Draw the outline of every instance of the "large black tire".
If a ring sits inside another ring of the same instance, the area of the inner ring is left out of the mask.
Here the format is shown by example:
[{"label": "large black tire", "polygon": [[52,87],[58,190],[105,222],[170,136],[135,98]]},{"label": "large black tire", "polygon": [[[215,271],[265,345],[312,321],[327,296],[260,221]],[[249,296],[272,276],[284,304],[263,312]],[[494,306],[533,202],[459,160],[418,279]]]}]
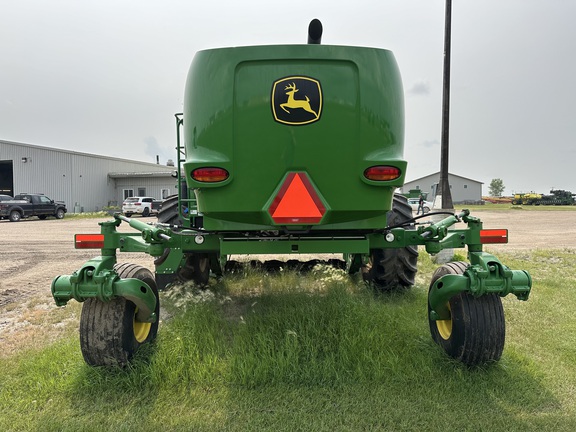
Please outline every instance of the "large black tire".
[{"label": "large black tire", "polygon": [[154,340],[157,334],[159,319],[159,299],[154,276],[147,268],[134,264],[125,263],[115,265],[115,269],[121,278],[135,278],[144,281],[153,291],[157,300],[156,311],[156,322],[152,323],[136,322],[137,308],[135,304],[123,298],[118,297],[109,302],[103,302],[95,298],[91,298],[85,301],[83,305],[80,322],[80,343],[82,354],[87,364],[94,366],[125,366],[131,359],[139,347]]},{"label": "large black tire", "polygon": [[148,217],[150,215],[150,211],[148,207],[144,208],[144,209],[142,213],[142,217]]},{"label": "large black tire", "polygon": [[[452,316],[449,320],[429,320],[430,329],[433,340],[444,349],[449,356],[469,366],[474,366],[500,360],[505,342],[505,319],[501,299],[497,294],[487,294],[479,297],[475,297],[466,291],[451,298],[448,305]],[[432,276],[430,287],[442,276],[450,274],[462,275],[468,266],[466,262],[453,262],[440,266]],[[430,306],[428,302],[428,311],[430,314]]]},{"label": "large black tire", "polygon": [[164,200],[158,214],[158,223],[164,223],[174,225],[181,225],[182,221],[179,216],[178,205],[178,195],[171,195]]},{"label": "large black tire", "polygon": [[56,219],[63,219],[65,214],[64,210],[60,208],[60,209],[57,210],[55,214]]},{"label": "large black tire", "polygon": [[[184,282],[192,280],[196,284],[202,287],[206,286],[209,281],[210,271],[213,264],[218,262],[217,258],[217,254],[195,253],[187,253],[185,265],[177,270],[177,277],[180,281]],[[178,209],[178,195],[171,195],[162,202],[162,206],[158,214],[158,222],[179,226],[183,224]]]},{"label": "large black tire", "polygon": [[203,253],[188,253],[186,256],[186,260],[185,265],[178,270],[177,274],[179,279],[184,282],[191,280],[196,284],[202,287],[206,286],[209,281],[210,271],[211,267],[210,262],[211,254]]},{"label": "large black tire", "polygon": [[[408,288],[414,285],[415,276],[417,271],[418,250],[417,246],[407,246],[407,247],[395,249],[372,249],[369,258],[369,263],[362,268],[364,280],[372,286],[376,291],[387,292]],[[392,210],[388,212],[387,221],[388,226],[392,226],[397,225],[412,218],[412,210],[405,197],[401,195],[395,194],[393,201],[393,205]]]}]

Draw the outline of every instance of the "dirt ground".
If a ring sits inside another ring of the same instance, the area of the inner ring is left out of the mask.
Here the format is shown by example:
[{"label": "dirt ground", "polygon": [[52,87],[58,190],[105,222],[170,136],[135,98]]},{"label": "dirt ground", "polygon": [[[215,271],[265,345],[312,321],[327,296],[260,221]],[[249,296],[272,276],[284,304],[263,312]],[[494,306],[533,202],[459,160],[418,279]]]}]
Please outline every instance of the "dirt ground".
[{"label": "dirt ground", "polygon": [[[99,250],[75,250],[73,244],[75,233],[99,233],[98,222],[108,219],[86,219],[40,220],[33,218],[15,223],[4,220],[0,220],[0,353],[8,351],[18,338],[18,332],[43,322],[38,316],[52,313],[56,310],[50,291],[51,282],[56,275],[70,274],[91,258],[99,254]],[[485,228],[509,228],[509,243],[505,245],[491,245],[490,251],[506,250],[511,251],[536,249],[567,248],[576,248],[576,211],[533,211],[510,210],[506,211],[477,211],[473,214],[482,220]],[[135,253],[123,253],[119,259],[123,262],[133,262],[153,269],[152,258],[145,254]],[[133,230],[126,224],[122,224],[118,230],[125,231]]]}]

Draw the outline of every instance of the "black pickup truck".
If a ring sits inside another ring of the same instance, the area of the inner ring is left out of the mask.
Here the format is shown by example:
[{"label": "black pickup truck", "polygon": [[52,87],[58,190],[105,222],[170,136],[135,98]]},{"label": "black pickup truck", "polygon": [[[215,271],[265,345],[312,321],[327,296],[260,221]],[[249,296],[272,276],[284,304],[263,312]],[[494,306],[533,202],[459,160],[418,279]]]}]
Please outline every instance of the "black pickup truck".
[{"label": "black pickup truck", "polygon": [[58,219],[62,219],[67,211],[65,203],[60,201],[55,201],[42,194],[17,194],[12,201],[4,201],[0,202],[0,219],[8,218],[12,223],[31,216],[36,216],[40,219],[45,219],[49,216],[53,216]]}]

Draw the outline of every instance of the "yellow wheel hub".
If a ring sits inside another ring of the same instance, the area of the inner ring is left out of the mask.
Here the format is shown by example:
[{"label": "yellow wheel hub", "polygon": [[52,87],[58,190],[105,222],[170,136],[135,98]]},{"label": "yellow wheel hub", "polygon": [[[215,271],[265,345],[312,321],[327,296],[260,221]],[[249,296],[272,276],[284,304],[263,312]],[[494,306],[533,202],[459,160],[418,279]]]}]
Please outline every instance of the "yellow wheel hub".
[{"label": "yellow wheel hub", "polygon": [[[452,333],[452,319],[449,319],[445,320],[437,320],[436,323],[437,328],[440,335],[444,340],[448,340],[450,337]],[[446,305],[450,311],[450,304]]]},{"label": "yellow wheel hub", "polygon": [[139,343],[143,343],[147,338],[150,332],[151,326],[152,324],[148,322],[140,322],[136,320],[136,315],[138,311],[137,307],[134,314],[133,323],[133,330],[135,338]]}]

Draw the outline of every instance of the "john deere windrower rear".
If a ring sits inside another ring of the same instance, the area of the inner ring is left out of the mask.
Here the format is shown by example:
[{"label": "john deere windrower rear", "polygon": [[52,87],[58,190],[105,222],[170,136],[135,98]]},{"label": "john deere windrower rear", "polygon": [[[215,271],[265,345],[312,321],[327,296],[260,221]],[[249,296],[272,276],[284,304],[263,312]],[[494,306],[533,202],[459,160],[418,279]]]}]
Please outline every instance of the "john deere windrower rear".
[{"label": "john deere windrower rear", "polygon": [[[220,275],[225,272],[227,257],[232,254],[299,254],[342,253],[349,274],[361,272],[368,285],[379,291],[403,289],[414,284],[419,245],[433,255],[446,248],[468,248],[469,262],[454,262],[441,266],[432,277],[428,305],[431,336],[451,356],[471,366],[500,359],[504,344],[505,326],[501,297],[512,294],[525,301],[531,289],[531,278],[526,271],[509,269],[493,255],[483,252],[483,243],[507,243],[507,230],[483,230],[481,221],[465,210],[435,223],[422,223],[422,216],[414,218],[405,198],[394,191],[403,185],[407,164],[403,157],[404,112],[401,81],[393,53],[383,49],[320,45],[321,24],[315,19],[309,28],[309,44],[212,49],[197,53],[190,68],[185,93],[184,114],[176,114],[179,194],[164,200],[157,223],[151,224],[117,214],[112,221],[101,223],[101,234],[76,234],[76,248],[100,248],[102,253],[73,274],[56,278],[51,285],[56,304],[65,305],[71,298],[83,303],[80,331],[81,349],[86,362],[92,365],[125,365],[140,345],[151,342],[157,334],[159,314],[158,290],[178,281],[192,280],[200,285],[207,285],[210,273]],[[117,264],[117,252],[144,252],[156,258],[154,272],[134,264]],[[141,233],[119,233],[116,228],[124,221]],[[467,226],[459,230],[451,227],[460,221]]]}]

